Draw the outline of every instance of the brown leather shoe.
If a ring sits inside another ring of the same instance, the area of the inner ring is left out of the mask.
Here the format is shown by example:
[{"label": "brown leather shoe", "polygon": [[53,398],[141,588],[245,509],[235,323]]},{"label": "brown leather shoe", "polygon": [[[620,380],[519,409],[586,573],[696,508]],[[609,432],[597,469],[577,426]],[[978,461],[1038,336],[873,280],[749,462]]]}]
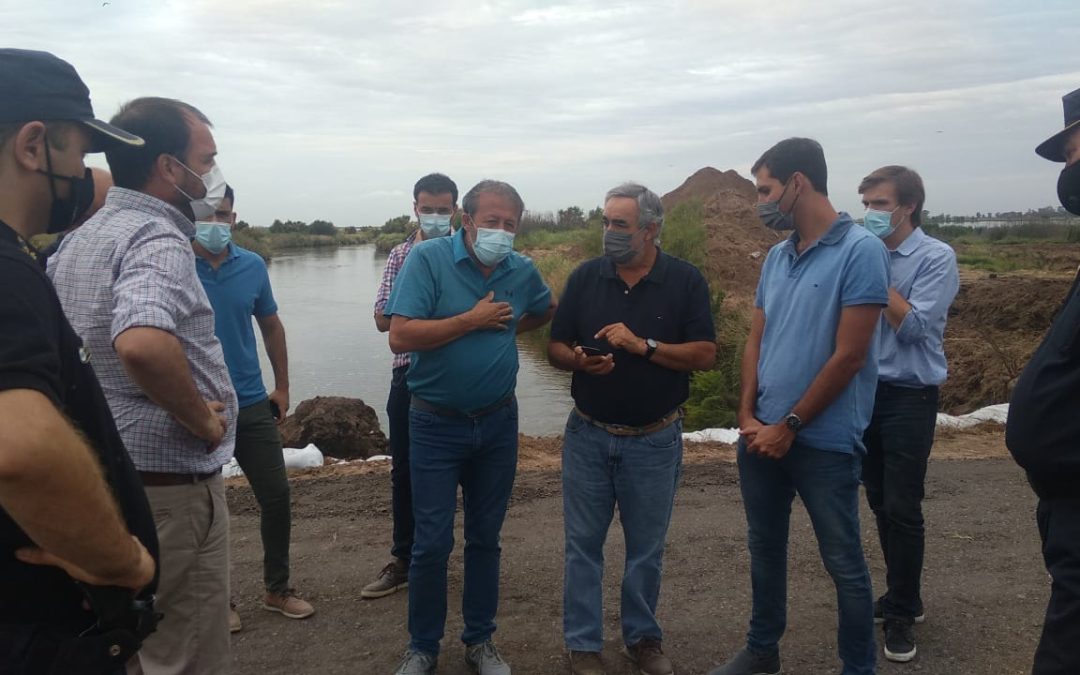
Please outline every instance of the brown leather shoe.
[{"label": "brown leather shoe", "polygon": [[409,562],[394,557],[379,573],[376,579],[361,589],[361,597],[365,599],[374,599],[386,596],[408,587]]},{"label": "brown leather shoe", "polygon": [[673,675],[673,665],[669,658],[663,654],[661,640],[650,638],[645,638],[634,645],[626,647],[624,654],[635,664],[642,675]]},{"label": "brown leather shoe", "polygon": [[267,592],[264,596],[263,609],[280,613],[288,618],[295,619],[304,619],[314,614],[315,610],[311,604],[296,596],[291,588],[281,594]]},{"label": "brown leather shoe", "polygon": [[577,651],[570,651],[569,656],[570,667],[572,675],[607,675],[602,659],[600,654],[595,652]]}]

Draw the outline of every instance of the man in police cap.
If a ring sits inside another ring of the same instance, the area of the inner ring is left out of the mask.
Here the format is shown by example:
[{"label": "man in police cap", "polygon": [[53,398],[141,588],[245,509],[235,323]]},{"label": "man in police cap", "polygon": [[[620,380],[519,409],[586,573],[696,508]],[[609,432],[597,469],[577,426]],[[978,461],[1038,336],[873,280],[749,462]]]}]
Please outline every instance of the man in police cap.
[{"label": "man in police cap", "polygon": [[[1045,564],[1053,580],[1042,636],[1034,658],[1033,675],[1074,675],[1080,672],[1080,418],[1075,414],[1080,405],[1080,274],[1060,311],[1018,380],[1012,396],[1006,432],[1006,444],[1018,464],[1026,470],[1031,485],[1038,496],[1037,519]],[[1037,153],[1048,160],[1066,163],[1058,179],[1058,194],[1063,207],[1080,216],[1080,88],[1064,96],[1065,128],[1035,148]]]},{"label": "man in police cap", "polygon": [[149,505],[81,343],[64,316],[56,294],[42,270],[25,252],[27,240],[38,233],[67,230],[89,205],[94,193],[82,155],[117,144],[142,144],[141,139],[94,119],[87,89],[71,65],[45,52],[0,49],[0,326],[0,544],[0,669],[5,673],[117,673],[154,623],[150,596],[155,575],[157,540]]}]

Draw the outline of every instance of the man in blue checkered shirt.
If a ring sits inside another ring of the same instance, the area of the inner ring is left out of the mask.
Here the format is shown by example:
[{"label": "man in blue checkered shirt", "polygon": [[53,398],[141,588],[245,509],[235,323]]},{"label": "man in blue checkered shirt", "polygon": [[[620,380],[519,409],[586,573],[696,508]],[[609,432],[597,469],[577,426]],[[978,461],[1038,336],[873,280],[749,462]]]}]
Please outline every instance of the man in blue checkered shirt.
[{"label": "man in blue checkered shirt", "polygon": [[66,315],[86,344],[120,432],[142,480],[153,511],[162,553],[159,607],[169,618],[144,645],[139,661],[144,674],[186,672],[214,675],[229,671],[228,580],[229,540],[228,515],[221,468],[233,455],[237,402],[215,329],[214,314],[197,275],[190,240],[195,231],[193,220],[206,218],[223,198],[225,183],[216,162],[216,148],[208,119],[192,105],[169,99],[143,98],[128,102],[110,122],[145,139],[144,147],[109,150],[106,155],[115,184],[100,212],[67,237],[48,266]]}]

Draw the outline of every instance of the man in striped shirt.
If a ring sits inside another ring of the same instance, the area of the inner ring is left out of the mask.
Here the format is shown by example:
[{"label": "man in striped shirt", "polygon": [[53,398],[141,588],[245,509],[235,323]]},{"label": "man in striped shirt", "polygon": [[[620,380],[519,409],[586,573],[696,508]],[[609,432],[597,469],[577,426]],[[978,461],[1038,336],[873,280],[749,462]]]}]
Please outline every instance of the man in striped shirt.
[{"label": "man in striped shirt", "polygon": [[[406,380],[411,355],[407,353],[394,354],[391,387],[387,403],[392,464],[391,478],[392,482],[393,543],[390,559],[374,580],[362,589],[361,596],[368,599],[384,597],[408,586],[408,573],[414,526],[409,466],[409,418],[410,394]],[[438,172],[423,177],[414,185],[414,211],[420,226],[400,244],[394,247],[388,256],[376,297],[374,309],[374,319],[379,332],[389,332],[390,318],[383,314],[395,280],[413,246],[427,238],[445,236],[450,233],[451,223],[457,212],[458,188],[451,179]]]}]

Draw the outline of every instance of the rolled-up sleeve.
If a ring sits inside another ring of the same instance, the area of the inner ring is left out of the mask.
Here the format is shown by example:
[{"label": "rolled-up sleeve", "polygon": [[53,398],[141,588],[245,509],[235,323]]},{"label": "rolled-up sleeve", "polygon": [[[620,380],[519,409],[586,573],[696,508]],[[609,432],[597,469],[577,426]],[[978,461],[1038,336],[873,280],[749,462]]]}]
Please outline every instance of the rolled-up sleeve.
[{"label": "rolled-up sleeve", "polygon": [[919,271],[914,280],[909,294],[906,300],[912,307],[896,330],[897,341],[902,344],[916,344],[925,340],[932,334],[935,327],[945,322],[948,310],[959,290],[959,278],[955,253],[950,249],[943,249],[937,255],[927,258],[923,269]]},{"label": "rolled-up sleeve", "polygon": [[111,336],[112,341],[127,329],[135,327],[151,327],[175,333],[182,317],[189,315],[197,305],[199,285],[195,269],[193,254],[190,246],[179,233],[165,228],[146,227],[134,238],[119,264],[118,274],[113,289]]}]

